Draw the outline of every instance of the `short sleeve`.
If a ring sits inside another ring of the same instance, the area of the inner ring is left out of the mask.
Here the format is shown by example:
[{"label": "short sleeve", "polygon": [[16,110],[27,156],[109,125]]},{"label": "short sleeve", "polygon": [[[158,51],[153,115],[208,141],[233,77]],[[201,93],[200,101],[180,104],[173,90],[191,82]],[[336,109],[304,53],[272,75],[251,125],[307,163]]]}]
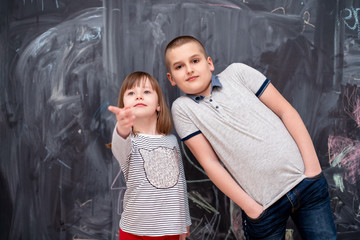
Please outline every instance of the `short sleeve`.
[{"label": "short sleeve", "polygon": [[[187,116],[186,109],[182,106],[184,106],[183,101],[185,100],[184,97],[180,97],[175,101],[174,102],[171,109],[174,125],[177,133],[182,141],[184,141],[200,133],[199,129],[195,125],[188,115]],[[192,101],[194,100],[188,99],[186,99]]]},{"label": "short sleeve", "polygon": [[263,92],[266,88],[270,82],[270,80],[265,77],[261,72],[245,64],[241,63],[235,63],[231,65],[231,69],[234,71],[234,75],[242,82],[242,84],[255,94],[259,98]]}]

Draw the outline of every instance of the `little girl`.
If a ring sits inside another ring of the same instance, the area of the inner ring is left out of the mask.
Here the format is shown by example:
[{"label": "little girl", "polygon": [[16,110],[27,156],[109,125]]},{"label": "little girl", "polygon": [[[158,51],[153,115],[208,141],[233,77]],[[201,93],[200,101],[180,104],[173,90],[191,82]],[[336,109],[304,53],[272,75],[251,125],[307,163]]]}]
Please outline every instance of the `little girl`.
[{"label": "little girl", "polygon": [[121,217],[119,239],[124,240],[136,239],[169,240],[184,240],[189,234],[189,227],[191,223],[188,204],[186,184],[179,146],[176,137],[170,133],[172,125],[169,110],[164,99],[160,86],[156,79],[146,72],[133,72],[126,77],[120,89],[118,107],[111,106],[107,109],[116,115],[117,123],[113,133],[111,148],[114,155],[118,161],[126,179],[126,190],[123,203],[123,212]]}]

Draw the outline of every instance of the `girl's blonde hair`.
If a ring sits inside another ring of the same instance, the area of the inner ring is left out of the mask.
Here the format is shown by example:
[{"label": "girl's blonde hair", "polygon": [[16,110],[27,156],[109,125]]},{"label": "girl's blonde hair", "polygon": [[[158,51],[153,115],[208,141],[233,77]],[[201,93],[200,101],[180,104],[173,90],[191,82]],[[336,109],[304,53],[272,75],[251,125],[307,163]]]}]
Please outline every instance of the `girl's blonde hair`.
[{"label": "girl's blonde hair", "polygon": [[123,100],[125,91],[129,89],[144,83],[148,79],[153,89],[158,95],[158,103],[160,107],[160,111],[158,113],[157,123],[156,126],[158,133],[165,135],[167,135],[171,132],[172,124],[170,112],[165,100],[163,96],[161,88],[157,80],[150,74],[145,72],[138,71],[130,74],[126,77],[122,84],[121,88],[119,92],[118,103],[118,108],[124,108],[124,104]]}]

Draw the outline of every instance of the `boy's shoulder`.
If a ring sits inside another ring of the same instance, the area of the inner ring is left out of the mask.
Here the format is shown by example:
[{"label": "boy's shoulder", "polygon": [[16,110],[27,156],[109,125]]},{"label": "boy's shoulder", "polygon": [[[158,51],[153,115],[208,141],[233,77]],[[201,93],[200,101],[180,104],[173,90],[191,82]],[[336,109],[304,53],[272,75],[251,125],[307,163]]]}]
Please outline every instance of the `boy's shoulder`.
[{"label": "boy's shoulder", "polygon": [[236,71],[241,71],[245,70],[250,67],[249,66],[243,63],[239,62],[236,62],[229,64],[222,72],[217,75],[220,75],[233,72]]},{"label": "boy's shoulder", "polygon": [[172,105],[171,109],[174,110],[172,109],[179,108],[181,106],[187,105],[188,104],[194,102],[191,98],[185,95],[181,95],[183,96],[180,96],[176,99],[175,100],[172,104]]},{"label": "boy's shoulder", "polygon": [[231,68],[237,68],[247,66],[243,63],[239,62],[232,62],[234,63],[230,63],[227,67],[226,69]]}]

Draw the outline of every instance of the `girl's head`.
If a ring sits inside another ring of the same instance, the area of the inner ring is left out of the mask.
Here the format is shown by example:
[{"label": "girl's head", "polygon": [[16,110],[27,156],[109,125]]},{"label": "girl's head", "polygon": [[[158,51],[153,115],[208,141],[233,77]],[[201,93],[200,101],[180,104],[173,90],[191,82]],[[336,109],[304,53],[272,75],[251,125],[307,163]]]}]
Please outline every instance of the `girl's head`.
[{"label": "girl's head", "polygon": [[127,90],[132,88],[136,86],[140,86],[140,85],[145,83],[147,79],[150,83],[152,88],[156,93],[158,97],[159,110],[158,113],[156,126],[158,133],[166,135],[170,133],[172,126],[170,112],[163,96],[161,88],[158,82],[154,77],[147,73],[138,71],[139,72],[134,72],[128,75],[123,82],[119,93],[118,104],[118,108],[124,108],[124,95]]}]

